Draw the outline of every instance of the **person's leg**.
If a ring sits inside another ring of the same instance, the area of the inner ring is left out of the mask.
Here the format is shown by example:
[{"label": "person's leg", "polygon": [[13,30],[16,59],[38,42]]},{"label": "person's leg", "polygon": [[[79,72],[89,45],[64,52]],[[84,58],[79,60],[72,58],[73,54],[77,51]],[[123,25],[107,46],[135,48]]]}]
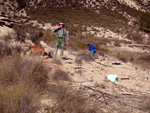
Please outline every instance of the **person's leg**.
[{"label": "person's leg", "polygon": [[93,50],[92,53],[93,56],[97,57],[99,55],[94,53],[96,53],[96,50]]},{"label": "person's leg", "polygon": [[51,52],[49,52],[48,55],[49,58],[52,58],[53,56]]},{"label": "person's leg", "polygon": [[61,47],[60,58],[63,58],[63,51],[64,47],[62,45]]},{"label": "person's leg", "polygon": [[53,57],[54,59],[56,57],[59,46],[57,44],[55,50]]},{"label": "person's leg", "polygon": [[63,52],[65,41],[64,43],[64,38],[62,38],[61,41],[61,47],[60,58],[63,58]]},{"label": "person's leg", "polygon": [[57,53],[59,47],[61,42],[59,38],[57,38],[55,51],[53,57],[54,59],[56,57]]},{"label": "person's leg", "polygon": [[91,51],[92,55],[93,57],[94,55],[94,51]]}]

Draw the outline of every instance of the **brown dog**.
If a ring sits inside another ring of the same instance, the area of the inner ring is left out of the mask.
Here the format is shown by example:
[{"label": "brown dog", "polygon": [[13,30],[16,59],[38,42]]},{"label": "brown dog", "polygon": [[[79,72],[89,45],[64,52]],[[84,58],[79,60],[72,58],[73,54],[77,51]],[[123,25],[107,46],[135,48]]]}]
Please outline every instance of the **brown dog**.
[{"label": "brown dog", "polygon": [[31,54],[32,52],[32,58],[36,53],[37,55],[37,53],[41,55],[39,56],[44,56],[45,52],[45,49],[41,46],[36,45],[32,46],[29,48],[29,51],[27,51],[27,54]]}]

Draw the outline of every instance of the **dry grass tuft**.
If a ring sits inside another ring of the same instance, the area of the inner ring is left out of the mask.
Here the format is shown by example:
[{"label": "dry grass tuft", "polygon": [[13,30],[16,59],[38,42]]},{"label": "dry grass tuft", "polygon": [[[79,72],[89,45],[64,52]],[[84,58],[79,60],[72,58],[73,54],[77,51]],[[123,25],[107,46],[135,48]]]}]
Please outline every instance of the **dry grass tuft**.
[{"label": "dry grass tuft", "polygon": [[7,45],[3,43],[0,43],[0,56],[2,57],[12,55],[12,51],[11,48]]},{"label": "dry grass tuft", "polygon": [[79,64],[83,64],[82,63],[83,60],[87,62],[95,61],[94,60],[94,59],[91,54],[80,53],[76,56],[75,63]]},{"label": "dry grass tuft", "polygon": [[128,57],[120,53],[116,53],[118,54],[116,55],[119,60],[125,63],[129,62],[128,61]]},{"label": "dry grass tuft", "polygon": [[150,61],[150,55],[144,55],[140,57],[141,60]]},{"label": "dry grass tuft", "polygon": [[62,65],[61,61],[58,59],[53,59],[51,63],[53,64]]},{"label": "dry grass tuft", "polygon": [[28,86],[23,85],[25,84],[22,84],[18,85],[12,85],[8,87],[0,87],[0,112],[3,113],[34,113],[38,111],[36,110],[38,110],[40,106],[39,105],[39,96],[37,92],[33,89]]},{"label": "dry grass tuft", "polygon": [[42,40],[46,41],[46,38],[47,34],[45,37],[45,31],[44,30],[37,27],[34,27],[30,25],[21,26],[17,26],[17,24],[14,28],[14,30],[15,30],[17,35],[16,35],[15,39],[17,40],[15,41],[25,42],[25,39],[27,39],[31,40],[34,44],[39,45],[40,41]]},{"label": "dry grass tuft", "polygon": [[68,73],[58,68],[59,69],[56,69],[52,76],[52,79],[55,81],[71,81],[71,78],[70,78]]},{"label": "dry grass tuft", "polygon": [[5,57],[1,59],[0,60],[1,63],[0,68],[0,112],[3,113],[35,113],[40,109],[39,104],[40,93],[47,89],[48,72],[46,68],[42,63],[41,61],[22,59],[18,54],[17,56],[13,55],[14,56]]},{"label": "dry grass tuft", "polygon": [[48,78],[47,76],[48,72],[46,68],[43,65],[41,61],[39,61],[23,59],[19,56],[13,56],[11,57],[7,57],[2,59],[1,61],[2,65],[0,67],[0,83],[7,86],[7,85],[18,84],[23,82],[24,83],[32,86],[39,87],[39,89],[42,89],[46,87],[46,82]]},{"label": "dry grass tuft", "polygon": [[131,40],[133,40],[139,44],[142,44],[145,38],[144,38],[140,32],[136,31],[132,33]]},{"label": "dry grass tuft", "polygon": [[129,62],[128,61],[127,57],[121,56],[120,55],[119,60],[120,60],[125,63]]},{"label": "dry grass tuft", "polygon": [[145,98],[147,99],[142,102],[144,103],[139,104],[139,106],[142,110],[146,112],[150,112],[150,99],[149,98]]},{"label": "dry grass tuft", "polygon": [[9,56],[16,54],[20,54],[22,52],[22,48],[19,46],[13,46],[15,47],[11,46],[7,46],[9,45],[5,43],[0,43],[0,57]]},{"label": "dry grass tuft", "polygon": [[86,100],[80,91],[74,90],[73,90],[71,86],[62,84],[58,84],[54,86],[51,86],[49,89],[49,90],[52,95],[54,95],[55,100],[56,99],[58,106],[55,106],[53,109],[54,112],[63,113],[61,112],[68,113],[96,113],[96,109],[92,108],[88,108],[87,105]]},{"label": "dry grass tuft", "polygon": [[119,47],[121,47],[121,45],[119,41],[115,41],[114,44],[114,46]]}]

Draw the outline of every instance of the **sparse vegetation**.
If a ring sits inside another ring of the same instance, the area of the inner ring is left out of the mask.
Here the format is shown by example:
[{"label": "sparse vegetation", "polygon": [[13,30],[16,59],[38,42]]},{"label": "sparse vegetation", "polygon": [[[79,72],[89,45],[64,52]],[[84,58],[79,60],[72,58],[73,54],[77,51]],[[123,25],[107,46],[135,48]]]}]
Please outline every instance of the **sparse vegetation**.
[{"label": "sparse vegetation", "polygon": [[125,63],[129,62],[128,61],[128,59],[126,57],[122,56],[120,56],[119,59],[120,60]]},{"label": "sparse vegetation", "polygon": [[150,62],[150,55],[144,55],[139,58],[139,59],[144,60]]},{"label": "sparse vegetation", "polygon": [[142,103],[144,104],[140,104],[140,107],[145,111],[150,112],[150,106],[149,97],[147,100]]},{"label": "sparse vegetation", "polygon": [[48,72],[46,68],[40,61],[35,61],[24,59],[23,59],[18,55],[12,55],[14,56],[5,57],[0,59],[1,64],[0,67],[0,86],[1,84],[0,91],[0,112],[3,113],[33,113],[38,112],[36,111],[40,109],[39,101],[40,97],[40,93],[46,89],[47,87],[47,81],[48,77],[47,76]]},{"label": "sparse vegetation", "polygon": [[150,13],[149,12],[145,12],[141,14],[143,15],[140,16],[140,29],[146,32],[150,32]]},{"label": "sparse vegetation", "polygon": [[58,59],[53,59],[51,63],[53,64],[62,65],[61,61]]},{"label": "sparse vegetation", "polygon": [[87,103],[86,105],[86,100],[80,91],[72,89],[72,87],[66,84],[58,84],[54,86],[52,86],[49,88],[49,92],[53,95],[54,95],[54,96],[58,103],[58,106],[54,106],[53,111],[53,112],[64,113],[97,113],[96,109],[91,107],[88,107]]},{"label": "sparse vegetation", "polygon": [[2,59],[1,60],[0,72],[1,73],[0,80],[1,81],[0,83],[5,86],[13,84],[19,84],[20,82],[24,83],[28,85],[34,86],[38,86],[40,90],[41,89],[44,89],[46,87],[46,83],[48,71],[47,70],[40,61],[35,61],[37,60],[32,61],[32,60],[23,59],[18,55],[13,55],[15,56],[6,57]]},{"label": "sparse vegetation", "polygon": [[132,35],[131,39],[138,43],[138,44],[142,44],[143,43],[144,37],[137,31],[136,31],[132,33]]},{"label": "sparse vegetation", "polygon": [[11,35],[9,34],[5,36],[4,39],[5,42],[10,41],[8,40],[12,39]]},{"label": "sparse vegetation", "polygon": [[19,6],[20,9],[21,7],[21,9],[25,7],[26,5],[26,0],[16,0]]},{"label": "sparse vegetation", "polygon": [[57,81],[71,81],[71,78],[70,78],[68,73],[64,71],[59,68],[57,69],[56,69],[52,76],[52,80]]},{"label": "sparse vegetation", "polygon": [[0,87],[0,112],[3,113],[33,113],[38,112],[36,111],[40,108],[39,103],[39,94],[34,89],[30,87],[20,83],[21,84],[16,85],[12,85],[8,87]]},{"label": "sparse vegetation", "polygon": [[125,63],[127,63],[128,59],[128,57],[122,54],[118,53],[116,55],[118,59]]},{"label": "sparse vegetation", "polygon": [[[85,28],[81,26],[83,25],[90,26],[104,27],[109,29],[113,31],[120,32],[124,32],[129,26],[126,24],[125,23],[127,20],[121,14],[117,13],[105,8],[102,8],[99,10],[100,14],[99,14],[92,10],[90,10],[87,8],[78,7],[66,6],[60,7],[56,7],[56,4],[51,4],[51,6],[47,5],[46,7],[40,7],[35,10],[36,9],[29,10],[27,11],[30,16],[34,19],[38,20],[40,22],[44,21],[45,22],[49,22],[53,24],[51,25],[55,25],[60,22],[64,22],[66,24],[66,28],[69,29],[70,34],[74,34],[79,33],[79,34],[83,31],[85,31]],[[123,30],[119,30],[119,28],[123,28]],[[63,16],[62,14],[63,11]],[[123,21],[120,21],[121,20]]]},{"label": "sparse vegetation", "polygon": [[25,39],[27,39],[31,40],[34,44],[39,45],[39,42],[43,40],[43,41],[48,42],[50,42],[54,40],[55,39],[53,34],[49,34],[52,32],[50,30],[49,32],[39,28],[34,27],[30,25],[26,25],[24,26],[15,26],[14,28],[16,32],[17,36],[15,37],[16,41],[25,42]]},{"label": "sparse vegetation", "polygon": [[119,41],[115,41],[114,44],[114,46],[118,47],[122,46],[121,45]]},{"label": "sparse vegetation", "polygon": [[146,53],[142,54],[140,54],[137,52],[125,51],[121,51],[116,53],[116,51],[112,52],[107,53],[112,56],[114,56],[120,60],[126,63],[127,62],[132,62],[132,64],[138,65],[142,67],[143,68],[150,68],[150,55]]},{"label": "sparse vegetation", "polygon": [[91,54],[81,53],[77,55],[76,58],[75,62],[78,64],[82,64],[82,62],[83,60],[87,62],[94,61],[94,59]]},{"label": "sparse vegetation", "polygon": [[112,42],[111,41],[111,40],[104,38],[100,38],[92,36],[86,35],[78,35],[80,36],[77,35],[75,36],[70,36],[70,45],[66,48],[72,49],[70,50],[78,51],[76,50],[80,51],[84,51],[88,49],[87,45],[88,43],[92,44],[96,47],[97,51],[99,51],[108,52],[107,48],[103,49],[103,46],[104,48],[107,44],[108,43]]},{"label": "sparse vegetation", "polygon": [[1,43],[0,44],[0,56],[3,57],[6,55],[7,56],[12,55],[12,51],[10,47],[8,45]]},{"label": "sparse vegetation", "polygon": [[11,46],[7,46],[9,45],[6,43],[0,43],[0,56],[1,58],[5,56],[10,56],[16,54],[20,54],[22,52],[22,48],[19,46],[13,46],[15,47]]}]

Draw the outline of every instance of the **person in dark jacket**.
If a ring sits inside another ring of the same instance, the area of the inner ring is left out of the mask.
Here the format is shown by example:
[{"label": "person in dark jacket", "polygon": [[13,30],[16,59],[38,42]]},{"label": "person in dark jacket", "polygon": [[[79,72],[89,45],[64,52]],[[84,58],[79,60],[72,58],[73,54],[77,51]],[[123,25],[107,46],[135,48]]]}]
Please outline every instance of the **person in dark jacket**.
[{"label": "person in dark jacket", "polygon": [[65,25],[63,23],[59,23],[59,25],[51,31],[56,32],[57,41],[56,42],[56,50],[53,57],[55,58],[56,57],[59,46],[61,46],[60,58],[64,57],[63,56],[63,51],[65,43],[65,38],[67,38],[67,42],[66,45],[70,44],[69,43],[69,39],[67,31],[64,27]]},{"label": "person in dark jacket", "polygon": [[91,54],[95,57],[99,56],[97,55],[99,54],[95,54],[97,50],[96,49],[94,45],[90,44],[86,45],[90,48],[86,51],[93,53]]}]

